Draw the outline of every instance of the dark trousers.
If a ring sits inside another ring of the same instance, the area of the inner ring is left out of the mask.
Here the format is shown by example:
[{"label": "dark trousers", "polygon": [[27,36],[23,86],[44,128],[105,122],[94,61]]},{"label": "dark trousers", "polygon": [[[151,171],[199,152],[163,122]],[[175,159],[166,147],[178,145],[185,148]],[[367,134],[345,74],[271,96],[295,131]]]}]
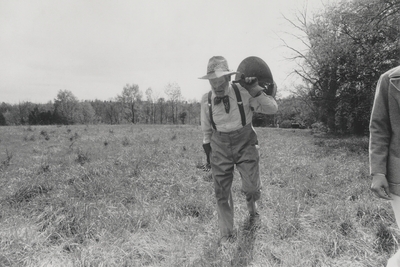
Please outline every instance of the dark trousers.
[{"label": "dark trousers", "polygon": [[245,193],[247,206],[251,215],[256,212],[255,202],[260,198],[261,185],[259,171],[259,153],[256,147],[257,141],[257,136],[251,124],[248,124],[239,130],[226,133],[214,131],[211,140],[211,146],[212,150],[211,157],[211,168],[214,180],[214,185],[217,204],[217,209],[221,236],[228,236],[233,233],[234,217],[234,209],[231,188],[233,180],[234,167],[235,165],[241,176],[242,184],[242,192]]}]

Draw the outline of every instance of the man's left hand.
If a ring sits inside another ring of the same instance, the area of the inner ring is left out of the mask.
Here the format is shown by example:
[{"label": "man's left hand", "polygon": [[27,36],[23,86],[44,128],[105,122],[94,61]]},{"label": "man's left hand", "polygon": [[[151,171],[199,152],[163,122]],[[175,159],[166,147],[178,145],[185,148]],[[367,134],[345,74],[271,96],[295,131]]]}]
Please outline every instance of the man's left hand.
[{"label": "man's left hand", "polygon": [[371,185],[371,189],[377,197],[388,200],[392,200],[392,197],[390,196],[389,185],[385,175],[381,174],[377,174],[379,175],[373,175],[372,183]]}]

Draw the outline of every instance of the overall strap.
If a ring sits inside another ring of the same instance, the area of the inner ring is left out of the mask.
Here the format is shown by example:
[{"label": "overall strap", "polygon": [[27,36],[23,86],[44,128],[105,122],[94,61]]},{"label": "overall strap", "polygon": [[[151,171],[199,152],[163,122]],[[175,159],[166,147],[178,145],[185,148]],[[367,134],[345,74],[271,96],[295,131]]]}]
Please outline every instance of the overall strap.
[{"label": "overall strap", "polygon": [[246,124],[246,119],[244,111],[243,104],[242,100],[241,95],[237,86],[235,83],[232,83],[232,86],[235,92],[237,100],[239,111],[241,116],[242,126],[245,126]]},{"label": "overall strap", "polygon": [[210,120],[213,128],[216,130],[216,126],[214,122],[212,112],[212,108],[211,99],[212,91],[209,91],[208,95],[208,99],[209,113]]}]

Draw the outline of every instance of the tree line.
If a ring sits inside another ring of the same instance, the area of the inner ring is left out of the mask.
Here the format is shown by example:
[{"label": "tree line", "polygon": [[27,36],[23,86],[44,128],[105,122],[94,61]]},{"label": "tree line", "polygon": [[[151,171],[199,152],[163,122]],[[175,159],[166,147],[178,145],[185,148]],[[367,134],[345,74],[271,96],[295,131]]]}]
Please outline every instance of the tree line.
[{"label": "tree line", "polygon": [[0,125],[47,125],[56,124],[60,125],[81,124],[95,124],[99,123],[110,124],[138,123],[155,124],[200,124],[200,103],[195,101],[186,101],[182,99],[180,87],[177,83],[171,83],[166,86],[165,92],[168,98],[158,97],[149,87],[145,92],[145,97],[137,84],[128,84],[124,86],[120,95],[108,101],[96,100],[90,100],[80,101],[71,91],[65,90],[60,90],[54,100],[44,104],[37,104],[29,102],[21,102],[17,104],[8,104],[4,102],[0,104]]},{"label": "tree line", "polygon": [[[150,88],[143,93],[137,84],[126,84],[123,88],[122,92],[114,98],[108,101],[96,100],[88,100],[80,101],[70,90],[60,90],[54,100],[44,104],[37,104],[27,101],[12,105],[4,102],[0,104],[0,126],[11,125],[61,125],[84,124],[124,124],[129,123],[152,124],[185,124],[200,125],[200,102],[195,100],[191,101],[184,100],[182,96],[180,86],[174,82],[166,85],[164,90],[168,98],[161,97]],[[277,117],[273,115],[255,114],[253,121],[253,125],[258,127],[275,126]]]},{"label": "tree line", "polygon": [[[134,84],[127,84],[123,89],[120,95],[108,101],[96,100],[88,100],[80,101],[71,91],[65,90],[60,90],[54,100],[44,104],[37,104],[27,101],[16,104],[8,104],[4,102],[0,104],[0,126],[13,125],[61,125],[84,124],[124,124],[129,123],[152,124],[185,124],[200,125],[200,102],[195,100],[191,101],[186,101],[182,97],[179,85],[175,83],[171,83],[166,86],[165,92],[168,98],[158,97],[149,87],[145,92],[145,99],[138,85]],[[277,117],[273,115],[256,114],[253,119],[253,124],[258,127],[275,126]]]}]

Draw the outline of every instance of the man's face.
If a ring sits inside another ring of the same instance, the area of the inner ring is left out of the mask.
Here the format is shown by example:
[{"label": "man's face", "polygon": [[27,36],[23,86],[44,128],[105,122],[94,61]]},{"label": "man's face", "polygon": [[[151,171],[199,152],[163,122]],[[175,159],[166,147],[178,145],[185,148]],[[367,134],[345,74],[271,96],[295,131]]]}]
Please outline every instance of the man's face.
[{"label": "man's face", "polygon": [[209,80],[209,81],[213,90],[216,95],[216,96],[221,97],[225,95],[226,88],[228,87],[229,81],[229,77],[227,76],[223,76],[221,77]]}]

